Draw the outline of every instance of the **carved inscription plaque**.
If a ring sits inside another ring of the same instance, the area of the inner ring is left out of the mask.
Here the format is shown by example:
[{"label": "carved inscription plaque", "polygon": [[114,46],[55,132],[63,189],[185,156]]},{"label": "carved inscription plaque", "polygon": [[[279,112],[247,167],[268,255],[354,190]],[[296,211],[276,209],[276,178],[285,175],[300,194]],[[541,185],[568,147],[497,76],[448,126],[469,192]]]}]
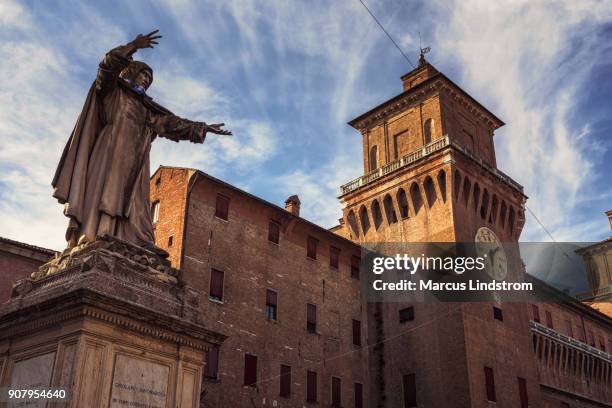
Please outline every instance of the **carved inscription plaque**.
[{"label": "carved inscription plaque", "polygon": [[[11,376],[11,389],[39,389],[50,386],[52,376],[55,357],[55,352],[45,354],[22,360],[15,363]],[[38,400],[31,400],[9,403],[8,407],[19,407],[26,406],[29,408],[45,408],[47,403],[43,398]]]},{"label": "carved inscription plaque", "polygon": [[161,364],[135,357],[117,354],[113,378],[110,405],[111,408],[166,408],[167,404],[167,400],[169,367]]}]

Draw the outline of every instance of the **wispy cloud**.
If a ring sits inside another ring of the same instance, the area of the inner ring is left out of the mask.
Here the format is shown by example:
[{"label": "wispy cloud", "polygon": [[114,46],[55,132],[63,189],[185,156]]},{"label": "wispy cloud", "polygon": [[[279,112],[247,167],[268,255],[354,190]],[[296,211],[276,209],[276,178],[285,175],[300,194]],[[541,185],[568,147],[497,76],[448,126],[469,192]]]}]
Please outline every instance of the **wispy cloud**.
[{"label": "wispy cloud", "polygon": [[[589,123],[573,121],[578,94],[587,83],[594,64],[602,63],[600,42],[597,31],[604,22],[609,22],[612,16],[609,2],[583,2],[561,1],[554,4],[524,1],[497,3],[494,8],[490,2],[474,0],[442,4],[435,3],[449,20],[436,29],[436,53],[459,67],[460,81],[468,91],[488,105],[501,117],[507,121],[507,125],[496,133],[495,141],[499,166],[525,186],[526,194],[530,196],[528,204],[552,233],[569,240],[584,239],[584,233],[591,230],[589,221],[584,225],[576,225],[580,198],[597,164],[597,157],[589,153]],[[547,239],[546,235],[533,219],[529,219],[523,237],[530,240]]]}]

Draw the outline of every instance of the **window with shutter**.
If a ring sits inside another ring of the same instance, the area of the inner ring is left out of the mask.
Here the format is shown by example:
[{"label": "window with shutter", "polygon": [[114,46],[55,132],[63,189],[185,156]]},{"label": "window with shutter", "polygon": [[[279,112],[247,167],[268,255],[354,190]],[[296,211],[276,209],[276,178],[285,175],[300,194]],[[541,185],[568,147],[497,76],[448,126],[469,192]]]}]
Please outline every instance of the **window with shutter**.
[{"label": "window with shutter", "polygon": [[215,215],[216,217],[224,220],[228,220],[228,216],[229,204],[230,199],[227,197],[221,194],[217,194],[216,201]]},{"label": "window with shutter", "polygon": [[214,300],[221,301],[223,300],[224,284],[224,272],[215,269],[211,269],[210,282],[210,287],[209,298]]},{"label": "window with shutter", "polygon": [[289,398],[291,394],[291,367],[286,365],[281,364],[280,369],[280,391],[279,395],[282,397]]},{"label": "window with shutter", "polygon": [[307,402],[316,403],[317,401],[317,373],[312,371],[307,371],[307,393],[306,400]]},{"label": "window with shutter", "polygon": [[312,259],[316,259],[317,257],[317,245],[318,241],[316,238],[309,236],[307,239],[307,257]]},{"label": "window with shutter", "polygon": [[267,289],[266,294],[266,319],[276,321],[277,319],[277,292],[273,290]]},{"label": "window with shutter", "polygon": [[528,402],[528,395],[527,391],[526,380],[523,378],[518,377],[519,396],[520,398],[520,408],[528,408],[529,403]]},{"label": "window with shutter", "polygon": [[280,230],[280,224],[277,222],[273,220],[272,219],[269,223],[268,240],[273,243],[278,244],[279,244]]},{"label": "window with shutter", "polygon": [[332,407],[336,408],[337,407],[341,407],[341,379],[336,377],[332,377],[332,390],[331,403]]},{"label": "window with shutter", "polygon": [[552,315],[550,311],[547,311],[545,312],[546,316],[546,324],[549,328],[553,329],[554,328],[553,324],[553,320]]},{"label": "window with shutter", "polygon": [[406,408],[417,407],[416,388],[416,381],[415,374],[411,373],[403,376],[402,381],[403,385],[404,407]]},{"label": "window with shutter", "polygon": [[404,308],[400,310],[399,311],[399,323],[403,323],[414,320],[414,307],[410,306],[411,307]]},{"label": "window with shutter", "polygon": [[358,320],[353,319],[352,322],[353,341],[353,345],[357,346],[361,346],[361,322]]},{"label": "window with shutter", "polygon": [[497,307],[493,307],[493,315],[494,319],[501,321],[503,321],[503,310]]},{"label": "window with shutter", "polygon": [[151,215],[152,221],[154,224],[158,222],[159,220],[159,210],[160,204],[159,200],[153,203],[151,209]]},{"label": "window with shutter", "polygon": [[359,256],[357,256],[353,255],[352,257],[351,255],[351,277],[357,279],[361,278],[360,277],[360,263],[361,261]]},{"label": "window with shutter", "polygon": [[486,394],[487,400],[492,402],[496,402],[496,396],[495,389],[494,376],[493,369],[489,367],[484,367],[485,376]]},{"label": "window with shutter", "polygon": [[532,305],[533,319],[535,322],[539,323],[541,322],[540,318],[539,309],[537,305]]},{"label": "window with shutter", "polygon": [[359,383],[355,383],[354,386],[354,396],[355,408],[363,408],[363,385]]},{"label": "window with shutter", "polygon": [[255,387],[257,380],[257,357],[249,354],[245,354],[244,382],[244,386],[250,386]]},{"label": "window with shutter", "polygon": [[311,333],[316,333],[316,327],[317,323],[316,314],[316,305],[312,304],[307,304],[307,331]]},{"label": "window with shutter", "polygon": [[218,377],[219,352],[219,347],[215,346],[210,349],[207,353],[206,363],[204,371],[204,375],[206,378],[217,379]]},{"label": "window with shutter", "polygon": [[337,269],[339,268],[339,263],[340,249],[332,246],[331,248],[330,246],[330,267]]}]

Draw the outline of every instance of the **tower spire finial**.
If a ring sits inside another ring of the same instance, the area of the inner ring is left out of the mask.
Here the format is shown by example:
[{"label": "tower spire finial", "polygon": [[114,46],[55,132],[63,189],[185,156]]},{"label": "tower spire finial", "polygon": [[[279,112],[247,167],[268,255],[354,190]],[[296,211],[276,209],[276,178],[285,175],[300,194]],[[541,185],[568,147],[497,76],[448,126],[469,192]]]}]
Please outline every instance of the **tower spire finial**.
[{"label": "tower spire finial", "polygon": [[420,53],[419,60],[419,66],[421,66],[425,64],[426,62],[425,58],[425,54],[429,53],[432,50],[430,49],[432,48],[428,47],[423,48],[421,42],[421,35],[419,31],[419,55]]}]

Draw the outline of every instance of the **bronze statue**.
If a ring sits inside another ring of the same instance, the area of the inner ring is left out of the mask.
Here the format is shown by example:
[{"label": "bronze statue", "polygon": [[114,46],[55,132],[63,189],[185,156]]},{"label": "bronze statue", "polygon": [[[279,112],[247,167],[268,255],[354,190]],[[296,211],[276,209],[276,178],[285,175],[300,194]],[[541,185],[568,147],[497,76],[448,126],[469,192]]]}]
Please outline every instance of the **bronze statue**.
[{"label": "bronze statue", "polygon": [[99,65],[97,77],[88,94],[84,106],[61,157],[52,185],[54,189],[53,196],[65,205],[64,212],[69,219],[66,237],[69,249],[82,244],[95,241],[98,236],[110,235],[162,254],[165,252],[155,246],[149,199],[149,154],[152,140],[159,136],[175,141],[186,140],[196,143],[203,143],[207,132],[223,135],[232,135],[229,131],[222,129],[223,123],[209,125],[180,118],[151,99],[145,92],[153,80],[153,71],[147,64],[132,59],[132,55],[139,49],[153,47],[161,37],[156,30],[146,35],[138,35],[132,42],[109,51]]}]

